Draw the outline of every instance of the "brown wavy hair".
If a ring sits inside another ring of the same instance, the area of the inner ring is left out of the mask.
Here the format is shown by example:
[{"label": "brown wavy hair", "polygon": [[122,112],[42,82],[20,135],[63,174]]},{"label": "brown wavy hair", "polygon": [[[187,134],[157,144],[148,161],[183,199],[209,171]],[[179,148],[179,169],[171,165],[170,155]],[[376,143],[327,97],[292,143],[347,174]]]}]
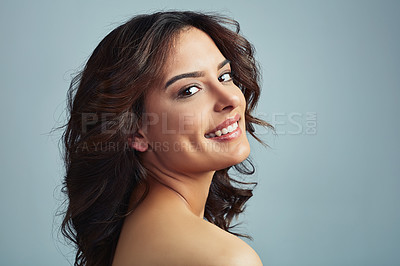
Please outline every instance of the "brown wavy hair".
[{"label": "brown wavy hair", "polygon": [[[129,213],[128,204],[132,192],[140,184],[147,184],[146,172],[137,153],[126,145],[130,136],[137,131],[144,111],[144,100],[150,89],[155,86],[163,72],[162,65],[166,60],[175,37],[185,28],[194,27],[203,31],[211,37],[223,55],[230,61],[235,83],[243,92],[247,105],[245,113],[246,129],[251,135],[261,142],[256,136],[253,124],[273,128],[266,122],[251,115],[260,97],[259,72],[255,59],[253,46],[239,34],[239,22],[218,15],[190,12],[159,12],[154,14],[137,16],[110,32],[98,45],[88,60],[83,70],[72,80],[68,94],[68,110],[69,116],[63,136],[64,157],[66,172],[63,184],[63,191],[68,197],[68,203],[61,229],[65,237],[73,242],[77,249],[74,265],[111,265],[124,219]],[[205,208],[204,218],[230,233],[232,219],[244,210],[244,205],[251,196],[255,183],[241,182],[230,177],[228,173],[230,167],[218,171],[214,174]],[[233,167],[243,174],[254,174],[254,166],[248,160]],[[102,148],[106,142],[113,145]],[[236,235],[245,236],[240,234],[231,232]]]}]

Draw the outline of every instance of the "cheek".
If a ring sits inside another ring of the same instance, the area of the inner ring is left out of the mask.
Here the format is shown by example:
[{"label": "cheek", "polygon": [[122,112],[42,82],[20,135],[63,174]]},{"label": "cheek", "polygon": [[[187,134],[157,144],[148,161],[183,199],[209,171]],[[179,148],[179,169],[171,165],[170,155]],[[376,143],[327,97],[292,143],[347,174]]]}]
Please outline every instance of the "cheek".
[{"label": "cheek", "polygon": [[[192,109],[192,111],[187,111],[188,109],[187,108],[185,112],[180,112],[179,119],[178,123],[176,125],[174,122],[174,127],[178,129],[178,133],[192,139],[196,137],[204,131],[203,129],[205,124],[206,124],[206,120],[208,117],[208,113],[201,109],[193,106],[192,108],[189,108],[189,110]],[[197,112],[193,111],[197,109]]]},{"label": "cheek", "polygon": [[159,141],[183,141],[187,139],[194,141],[201,131],[204,114],[203,116],[201,112],[188,111],[187,107],[186,109],[181,108],[177,109],[177,108],[170,107],[169,110],[173,109],[173,112],[161,112],[153,113],[149,118],[147,124],[147,135],[150,142]]},{"label": "cheek", "polygon": [[243,93],[242,92],[238,87],[240,102],[240,103],[243,107],[245,111],[246,107],[246,104],[247,106],[246,100]]}]

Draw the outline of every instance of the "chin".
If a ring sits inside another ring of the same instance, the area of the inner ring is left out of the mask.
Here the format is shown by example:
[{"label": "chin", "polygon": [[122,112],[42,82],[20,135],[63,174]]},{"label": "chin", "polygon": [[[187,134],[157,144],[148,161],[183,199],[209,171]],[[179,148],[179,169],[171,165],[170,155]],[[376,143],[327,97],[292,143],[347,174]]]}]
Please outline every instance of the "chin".
[{"label": "chin", "polygon": [[219,166],[218,169],[219,170],[238,164],[242,162],[247,159],[250,154],[250,147],[249,143],[246,138],[246,141],[243,141],[240,146],[235,147],[235,150],[229,152],[229,156],[223,157],[225,159],[223,163],[221,162],[220,168]]},{"label": "chin", "polygon": [[243,144],[238,147],[236,152],[234,153],[233,154],[233,160],[234,162],[230,165],[234,165],[242,162],[247,159],[250,154],[250,147],[249,143],[246,138],[246,140]]}]

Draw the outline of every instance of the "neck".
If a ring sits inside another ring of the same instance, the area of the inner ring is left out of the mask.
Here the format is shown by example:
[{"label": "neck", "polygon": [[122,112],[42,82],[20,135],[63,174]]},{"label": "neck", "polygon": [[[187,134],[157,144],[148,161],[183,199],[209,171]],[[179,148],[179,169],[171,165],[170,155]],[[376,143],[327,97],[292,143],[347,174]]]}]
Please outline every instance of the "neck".
[{"label": "neck", "polygon": [[213,176],[215,172],[213,171],[205,173],[186,175],[188,174],[183,174],[171,173],[155,168],[148,169],[148,179],[150,187],[148,196],[158,199],[165,202],[169,198],[173,204],[182,204],[192,213],[200,218],[204,217],[205,206]]}]

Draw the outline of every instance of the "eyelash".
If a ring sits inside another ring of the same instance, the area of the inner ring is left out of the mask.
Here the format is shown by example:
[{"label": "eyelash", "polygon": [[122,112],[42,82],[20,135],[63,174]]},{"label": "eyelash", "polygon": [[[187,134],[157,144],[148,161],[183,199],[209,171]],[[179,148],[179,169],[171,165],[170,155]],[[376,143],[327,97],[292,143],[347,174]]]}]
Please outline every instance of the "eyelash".
[{"label": "eyelash", "polygon": [[[197,84],[192,84],[188,86],[181,89],[178,93],[178,98],[186,98],[190,97],[198,92],[201,89],[199,89]],[[218,77],[218,80],[221,82],[229,82],[233,80],[233,74],[231,70],[230,72],[226,72],[222,74]],[[197,88],[198,90],[198,91],[189,95],[185,95],[185,92],[192,88]],[[228,74],[229,75],[229,79],[227,80],[222,80],[222,77]]]}]

